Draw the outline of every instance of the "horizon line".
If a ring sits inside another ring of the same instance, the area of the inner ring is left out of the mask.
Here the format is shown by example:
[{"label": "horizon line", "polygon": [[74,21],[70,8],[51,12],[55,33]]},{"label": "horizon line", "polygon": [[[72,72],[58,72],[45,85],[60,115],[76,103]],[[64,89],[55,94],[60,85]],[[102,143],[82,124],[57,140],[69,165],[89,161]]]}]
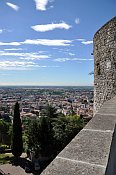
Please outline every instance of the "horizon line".
[{"label": "horizon line", "polygon": [[66,86],[73,87],[80,86],[85,87],[83,86],[91,87],[89,86],[94,87],[94,85],[0,85],[0,87],[3,86],[34,86],[32,87],[39,86],[54,86],[52,87],[57,86],[65,86],[68,87]]}]

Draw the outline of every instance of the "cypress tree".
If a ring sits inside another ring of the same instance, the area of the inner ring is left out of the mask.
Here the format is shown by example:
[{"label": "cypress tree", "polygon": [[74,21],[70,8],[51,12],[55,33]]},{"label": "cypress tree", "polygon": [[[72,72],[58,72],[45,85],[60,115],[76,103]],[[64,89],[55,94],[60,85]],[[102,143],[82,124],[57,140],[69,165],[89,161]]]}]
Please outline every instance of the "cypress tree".
[{"label": "cypress tree", "polygon": [[12,144],[12,154],[17,158],[21,156],[23,148],[22,133],[22,126],[20,117],[19,104],[17,101],[14,108],[14,112],[13,125],[13,129]]}]

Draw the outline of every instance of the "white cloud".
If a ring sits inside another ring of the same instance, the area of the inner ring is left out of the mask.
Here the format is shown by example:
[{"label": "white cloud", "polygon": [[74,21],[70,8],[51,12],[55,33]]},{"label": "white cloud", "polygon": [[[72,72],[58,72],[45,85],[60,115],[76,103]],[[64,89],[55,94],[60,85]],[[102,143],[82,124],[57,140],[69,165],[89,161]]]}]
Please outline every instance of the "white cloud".
[{"label": "white cloud", "polygon": [[12,30],[6,29],[0,29],[0,34],[2,34],[4,32],[12,32]]},{"label": "white cloud", "polygon": [[3,33],[3,29],[0,29],[0,34]]},{"label": "white cloud", "polygon": [[29,69],[35,67],[39,66],[33,62],[29,62],[19,61],[0,61],[0,70],[24,70]]},{"label": "white cloud", "polygon": [[70,40],[57,40],[43,39],[36,39],[34,40],[28,39],[23,42],[20,43],[25,44],[32,44],[37,45],[52,46],[71,46],[69,45],[73,42]]},{"label": "white cloud", "polygon": [[76,24],[80,24],[80,19],[78,18],[76,18],[75,21]]},{"label": "white cloud", "polygon": [[32,70],[36,68],[48,68],[46,67],[51,68],[58,67],[60,66],[53,66],[39,65],[31,61],[26,62],[24,61],[0,61],[0,70]]},{"label": "white cloud", "polygon": [[10,42],[6,43],[4,42],[0,42],[0,45],[4,46],[8,45],[6,46],[10,45],[13,46],[17,46],[21,45],[20,42]]},{"label": "white cloud", "polygon": [[75,54],[70,52],[68,53],[70,56],[74,56]]},{"label": "white cloud", "polygon": [[55,7],[53,6],[52,4],[49,8],[51,9]]},{"label": "white cloud", "polygon": [[88,40],[88,41],[85,39],[76,39],[77,41],[81,41],[82,44],[87,45],[92,44],[94,42],[92,40]]},{"label": "white cloud", "polygon": [[85,45],[88,45],[93,43],[93,41],[82,41],[81,43]]},{"label": "white cloud", "polygon": [[19,53],[14,53],[6,52],[2,52],[1,54],[0,52],[0,56],[19,56],[23,54]]},{"label": "white cloud", "polygon": [[6,51],[16,51],[23,50],[25,49],[19,48],[9,48],[7,49],[3,49]]},{"label": "white cloud", "polygon": [[74,40],[69,40],[57,39],[59,40],[55,39],[33,39],[35,40],[31,39],[28,39],[22,42],[5,42],[7,43],[3,42],[0,42],[0,45],[3,46],[18,46],[24,44],[41,45],[48,46],[70,46],[73,41]]},{"label": "white cloud", "polygon": [[33,53],[29,52],[31,53],[23,53],[19,52],[21,53],[17,52],[2,52],[4,51],[0,52],[0,56],[9,56],[16,57],[16,56],[21,58],[19,59],[28,60],[37,60],[49,58],[51,57],[48,55],[41,55],[37,52]]},{"label": "white cloud", "polygon": [[19,7],[17,5],[7,2],[5,3],[14,10],[17,11],[19,10]]},{"label": "white cloud", "polygon": [[32,54],[28,54],[26,55],[25,53],[24,57],[19,58],[25,60],[37,60],[50,58],[50,56],[46,55],[40,55]]},{"label": "white cloud", "polygon": [[93,59],[89,59],[77,58],[58,58],[53,61],[55,61],[59,62],[72,61],[93,61]]},{"label": "white cloud", "polygon": [[79,39],[75,39],[78,41],[84,41],[86,40],[81,38]]},{"label": "white cloud", "polygon": [[61,23],[59,23],[53,24],[55,23],[50,24],[40,25],[31,26],[31,28],[38,32],[44,32],[56,29],[65,29],[67,30],[72,27],[64,22]]},{"label": "white cloud", "polygon": [[51,2],[48,0],[34,0],[36,4],[36,9],[41,11],[45,11],[46,9],[46,5],[47,7],[48,2]]},{"label": "white cloud", "polygon": [[63,62],[71,60],[70,58],[58,58],[53,61],[62,62]]}]

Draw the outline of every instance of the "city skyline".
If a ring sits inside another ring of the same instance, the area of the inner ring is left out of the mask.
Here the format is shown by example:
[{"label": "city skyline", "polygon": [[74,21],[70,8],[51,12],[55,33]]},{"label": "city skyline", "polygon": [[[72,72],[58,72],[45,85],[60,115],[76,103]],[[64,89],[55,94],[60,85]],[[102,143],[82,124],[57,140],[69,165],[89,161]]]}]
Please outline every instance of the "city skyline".
[{"label": "city skyline", "polygon": [[36,85],[44,86],[42,85],[61,86],[89,86],[93,85],[93,75],[88,75],[94,68],[94,59],[92,54],[93,50],[93,37],[97,30],[109,20],[115,16],[115,8],[116,4],[115,0],[102,0],[102,2],[99,0],[94,1],[90,0],[87,1],[81,0],[27,0],[23,1],[17,0],[2,0],[0,3],[0,85]]}]

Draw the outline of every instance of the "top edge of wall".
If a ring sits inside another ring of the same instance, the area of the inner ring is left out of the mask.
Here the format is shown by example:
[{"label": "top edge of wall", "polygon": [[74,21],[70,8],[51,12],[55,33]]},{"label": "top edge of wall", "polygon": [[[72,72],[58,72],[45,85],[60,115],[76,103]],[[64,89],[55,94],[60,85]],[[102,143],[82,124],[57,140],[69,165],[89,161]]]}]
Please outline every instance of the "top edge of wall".
[{"label": "top edge of wall", "polygon": [[114,22],[112,21],[116,22],[116,16],[114,17],[107,22],[100,28],[98,30],[94,35],[94,39],[99,32],[100,31],[106,26],[110,23]]}]

